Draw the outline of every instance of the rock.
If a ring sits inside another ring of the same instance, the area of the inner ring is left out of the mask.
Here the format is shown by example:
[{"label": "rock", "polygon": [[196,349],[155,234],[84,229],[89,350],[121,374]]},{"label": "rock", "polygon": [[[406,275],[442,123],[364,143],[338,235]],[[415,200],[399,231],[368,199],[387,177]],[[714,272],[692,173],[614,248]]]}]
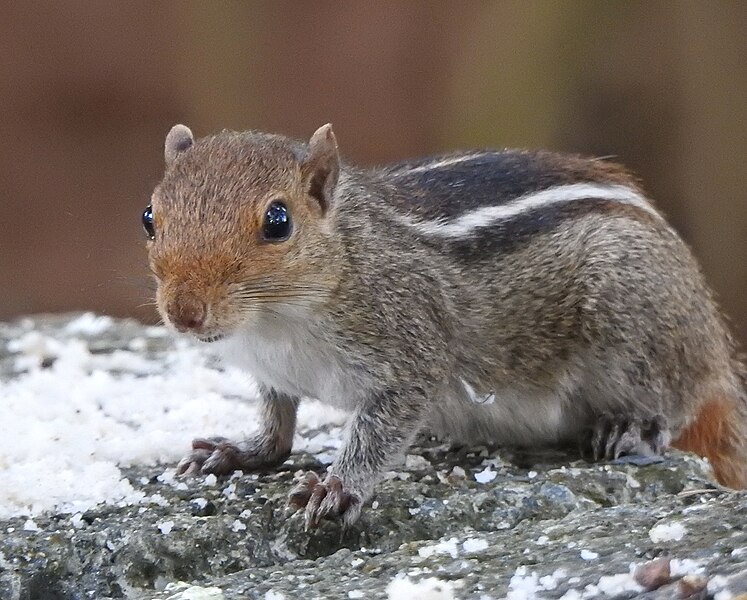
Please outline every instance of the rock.
[{"label": "rock", "polygon": [[[117,598],[187,600],[405,598],[552,598],[696,598],[747,592],[746,493],[726,490],[713,483],[706,462],[691,456],[671,451],[660,463],[593,465],[556,450],[531,452],[506,449],[453,448],[423,436],[408,453],[407,462],[380,484],[357,525],[346,531],[336,522],[324,522],[317,531],[305,532],[302,516],[286,509],[286,495],[299,469],[324,469],[317,454],[297,453],[273,472],[219,478],[212,486],[199,477],[183,482],[164,475],[174,464],[136,465],[120,469],[141,500],[119,506],[102,503],[80,513],[45,512],[0,520],[0,598],[10,600]],[[146,336],[143,326],[131,321],[114,321],[98,328],[92,317],[71,328],[79,317],[40,317],[0,326],[0,385],[19,379],[22,369],[47,369],[56,359],[52,341],[76,337],[99,356],[127,348],[156,364],[168,364],[172,343],[167,336]],[[25,351],[9,341],[24,338],[29,346]],[[6,468],[0,447],[0,477]],[[474,478],[487,470],[495,476]]]},{"label": "rock", "polygon": [[658,589],[671,582],[671,560],[667,557],[662,557],[651,561],[650,561],[636,567],[634,571],[634,578],[638,584],[642,586],[645,590],[649,591]]}]

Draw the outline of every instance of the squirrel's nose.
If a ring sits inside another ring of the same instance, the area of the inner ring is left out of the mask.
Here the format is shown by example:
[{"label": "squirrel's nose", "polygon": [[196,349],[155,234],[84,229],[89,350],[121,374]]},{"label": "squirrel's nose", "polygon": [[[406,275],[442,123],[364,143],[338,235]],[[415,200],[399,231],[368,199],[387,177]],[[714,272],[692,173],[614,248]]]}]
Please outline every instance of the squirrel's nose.
[{"label": "squirrel's nose", "polygon": [[205,303],[196,297],[191,295],[180,295],[170,301],[167,305],[167,313],[170,321],[178,331],[183,332],[200,330],[204,324],[207,314],[207,307]]}]

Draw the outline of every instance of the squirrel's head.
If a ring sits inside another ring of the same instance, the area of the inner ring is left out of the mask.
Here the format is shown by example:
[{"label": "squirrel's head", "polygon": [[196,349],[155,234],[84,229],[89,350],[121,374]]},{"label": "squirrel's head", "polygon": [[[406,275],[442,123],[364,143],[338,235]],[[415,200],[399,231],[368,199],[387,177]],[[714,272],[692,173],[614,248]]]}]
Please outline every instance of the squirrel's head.
[{"label": "squirrel's head", "polygon": [[148,236],[149,265],[157,280],[157,308],[166,323],[208,342],[265,319],[285,319],[307,315],[328,299],[336,285],[336,246],[332,234],[330,213],[334,211],[333,200],[340,169],[337,143],[330,124],[318,128],[307,145],[283,137],[251,132],[225,132],[195,140],[190,130],[181,124],[173,127],[165,139],[166,172],[143,215],[143,224]]}]

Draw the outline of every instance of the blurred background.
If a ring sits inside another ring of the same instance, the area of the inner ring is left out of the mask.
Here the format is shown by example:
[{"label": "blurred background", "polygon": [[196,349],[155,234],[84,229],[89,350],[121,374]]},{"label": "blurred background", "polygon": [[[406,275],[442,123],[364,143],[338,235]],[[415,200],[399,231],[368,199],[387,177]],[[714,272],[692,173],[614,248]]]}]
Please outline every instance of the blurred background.
[{"label": "blurred background", "polygon": [[162,173],[162,143],[167,130],[176,122],[187,123],[198,136],[220,129],[259,129],[306,138],[321,124],[332,121],[343,153],[348,160],[369,165],[453,149],[514,146],[614,156],[642,176],[645,186],[694,249],[743,343],[747,336],[747,1],[659,2],[546,1],[456,2],[116,2],[4,2],[0,24],[0,320],[38,311],[92,310],[155,322],[139,216]]}]

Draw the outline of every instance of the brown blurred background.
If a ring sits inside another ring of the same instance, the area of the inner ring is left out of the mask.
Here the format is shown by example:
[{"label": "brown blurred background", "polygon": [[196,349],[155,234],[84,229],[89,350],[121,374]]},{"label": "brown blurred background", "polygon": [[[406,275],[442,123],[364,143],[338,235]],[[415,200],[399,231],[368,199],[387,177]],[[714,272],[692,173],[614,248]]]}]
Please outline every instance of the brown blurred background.
[{"label": "brown blurred background", "polygon": [[155,321],[145,260],[139,216],[162,172],[162,141],[171,124],[184,121],[199,135],[219,129],[262,129],[305,138],[320,124],[331,120],[346,158],[368,165],[451,149],[490,146],[540,147],[616,157],[637,172],[678,229],[692,245],[742,340],[747,338],[747,4],[741,1],[607,2],[576,0],[569,2],[429,2],[399,2],[65,2],[3,3],[0,27],[0,319],[31,312],[88,309]]}]

